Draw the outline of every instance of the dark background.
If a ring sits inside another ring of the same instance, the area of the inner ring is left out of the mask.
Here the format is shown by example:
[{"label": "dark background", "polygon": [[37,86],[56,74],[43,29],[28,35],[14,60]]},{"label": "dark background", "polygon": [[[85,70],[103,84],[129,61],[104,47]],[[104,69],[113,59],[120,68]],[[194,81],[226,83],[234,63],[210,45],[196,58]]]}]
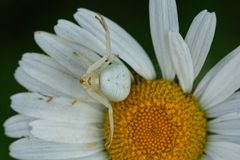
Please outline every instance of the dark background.
[{"label": "dark background", "polygon": [[[14,114],[9,105],[10,104],[9,97],[13,94],[24,90],[14,79],[13,74],[23,53],[30,51],[41,52],[33,40],[33,32],[37,30],[43,30],[53,32],[53,27],[59,18],[74,21],[72,15],[76,12],[77,8],[82,7],[97,11],[107,16],[119,24],[135,37],[138,41],[145,49],[153,60],[154,59],[151,39],[149,29],[148,6],[148,0],[60,0],[1,0],[0,3],[0,60],[0,105],[0,127],[0,160],[8,160],[12,159],[8,155],[8,146],[13,140],[5,136],[2,124],[7,118]],[[177,0],[180,25],[180,31],[184,36],[194,16],[202,10],[207,9],[210,11],[215,11],[217,15],[217,27],[216,34],[213,45],[200,77],[211,67],[224,56],[240,44],[240,23],[239,19],[240,15],[240,1],[238,0],[221,1],[217,0]]]}]

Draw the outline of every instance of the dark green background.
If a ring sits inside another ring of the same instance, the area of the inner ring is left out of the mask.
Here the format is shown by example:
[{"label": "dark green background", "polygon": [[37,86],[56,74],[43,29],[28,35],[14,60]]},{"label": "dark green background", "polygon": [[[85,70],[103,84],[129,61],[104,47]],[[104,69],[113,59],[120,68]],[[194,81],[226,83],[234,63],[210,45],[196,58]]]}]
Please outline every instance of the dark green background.
[{"label": "dark green background", "polygon": [[[8,146],[14,140],[4,136],[2,124],[7,118],[14,114],[9,105],[10,103],[9,96],[13,94],[24,90],[14,79],[13,75],[14,71],[18,65],[18,61],[24,52],[32,51],[41,52],[41,51],[34,42],[33,37],[33,32],[37,30],[43,30],[53,32],[53,27],[56,23],[58,19],[62,18],[70,20],[73,20],[72,16],[76,11],[78,7],[83,7],[97,11],[107,16],[122,26],[137,39],[150,55],[152,59],[154,58],[149,29],[148,6],[148,0],[61,0],[1,0],[0,3],[0,28],[0,57],[0,95],[0,114],[1,112],[0,121],[1,136],[0,143],[0,160],[8,160],[12,159],[8,155]],[[220,59],[240,44],[240,23],[239,19],[240,15],[240,1],[238,0],[221,1],[217,0],[177,0],[181,33],[184,36],[194,16],[203,9],[216,12],[218,20],[216,34],[212,48],[205,65],[201,77],[205,71],[215,64]]]}]

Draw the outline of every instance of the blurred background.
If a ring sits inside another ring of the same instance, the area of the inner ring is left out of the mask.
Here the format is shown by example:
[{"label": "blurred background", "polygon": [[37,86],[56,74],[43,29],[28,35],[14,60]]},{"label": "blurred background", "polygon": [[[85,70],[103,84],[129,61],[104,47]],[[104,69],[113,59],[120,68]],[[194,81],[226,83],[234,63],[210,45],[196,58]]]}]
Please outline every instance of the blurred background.
[{"label": "blurred background", "polygon": [[[119,24],[129,32],[146,50],[155,64],[157,66],[153,53],[153,49],[149,29],[148,4],[148,0],[77,0],[6,0],[1,0],[0,3],[0,61],[0,87],[1,91],[0,95],[0,139],[0,160],[12,160],[8,155],[8,148],[10,143],[14,141],[4,135],[4,131],[2,125],[7,118],[15,114],[10,108],[10,102],[9,97],[13,94],[24,90],[14,79],[13,74],[23,53],[30,51],[43,53],[42,52],[35,43],[33,39],[33,32],[39,30],[53,32],[53,27],[56,23],[58,19],[66,19],[74,21],[72,15],[76,12],[77,8],[82,7],[97,11],[110,18]],[[217,28],[213,44],[210,53],[199,78],[201,78],[207,70],[228,53],[240,44],[240,23],[239,19],[240,15],[240,1],[238,0],[223,1],[215,0],[190,0],[177,0],[180,25],[180,32],[184,37],[190,24],[195,15],[204,9],[208,9],[210,11],[215,11],[217,15]]]}]

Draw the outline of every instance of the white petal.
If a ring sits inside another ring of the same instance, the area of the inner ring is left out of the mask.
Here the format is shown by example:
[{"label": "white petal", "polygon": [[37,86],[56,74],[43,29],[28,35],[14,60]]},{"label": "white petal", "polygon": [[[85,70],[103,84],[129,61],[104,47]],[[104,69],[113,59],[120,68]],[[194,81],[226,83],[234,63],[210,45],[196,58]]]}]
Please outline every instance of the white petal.
[{"label": "white petal", "polygon": [[54,121],[65,122],[78,123],[82,125],[86,125],[89,123],[103,123],[104,119],[104,113],[103,108],[104,107],[99,104],[89,103],[85,103],[81,101],[77,101],[73,99],[61,97],[48,97],[35,93],[20,93],[11,97],[12,102],[11,106],[15,111],[25,115],[39,119],[51,120]]},{"label": "white petal", "polygon": [[36,31],[34,37],[37,44],[49,55],[55,59],[61,64],[74,74],[77,78],[84,74],[88,66],[88,65],[89,64],[76,53],[81,52],[81,48],[73,47],[75,45],[69,42],[58,37],[52,34],[44,32],[38,31],[37,33]]},{"label": "white petal", "polygon": [[43,61],[36,60],[32,54],[24,54],[22,60],[18,63],[20,63],[20,67],[30,76],[31,76],[31,79],[34,79],[40,82],[40,84],[43,84],[48,87],[58,91],[61,93],[63,93],[68,96],[78,98],[87,96],[86,95],[86,93],[84,89],[80,86],[80,82],[76,79],[74,78],[70,75],[62,71],[62,70],[49,65]]},{"label": "white petal", "polygon": [[10,147],[10,155],[15,158],[29,160],[63,160],[88,157],[88,156],[93,155],[94,155],[102,150],[104,150],[103,142],[97,142],[93,144],[72,144],[56,143],[48,142],[33,138],[25,138],[17,141],[13,143]]},{"label": "white petal", "polygon": [[205,152],[214,160],[235,160],[240,159],[240,152],[239,154],[240,149],[240,145],[228,142],[207,142]]},{"label": "white petal", "polygon": [[188,93],[191,92],[194,79],[193,67],[192,62],[191,56],[188,48],[186,44],[179,33],[170,31],[169,34],[170,52],[173,64],[174,70],[178,77],[178,79],[183,90],[183,91]]},{"label": "white petal", "polygon": [[205,10],[201,12],[194,18],[194,19],[186,36],[185,40],[190,50],[192,57],[194,68],[194,76],[197,77],[205,61],[211,46],[213,39],[215,31],[216,25],[216,17],[215,13],[210,13]]},{"label": "white petal", "polygon": [[208,122],[208,128],[209,132],[216,133],[222,135],[227,135],[240,136],[240,112],[234,112],[236,113],[231,113],[217,118]]},{"label": "white petal", "polygon": [[87,143],[91,143],[99,141],[101,141],[103,138],[102,132],[103,133],[102,129],[97,128],[97,126],[93,124],[84,125],[80,125],[76,123],[69,123],[57,122],[42,120],[38,120],[31,123],[30,122],[30,126],[32,126],[32,130],[31,132],[35,137],[48,141],[52,142],[78,144]]},{"label": "white petal", "polygon": [[229,113],[236,112],[240,112],[240,92],[237,92],[235,93],[231,96],[221,103],[214,106],[206,110],[207,117],[209,117],[209,118],[221,116]]},{"label": "white petal", "polygon": [[[85,59],[89,59],[93,62],[95,62],[99,59],[99,55],[100,55],[104,55],[106,52],[105,44],[104,44],[92,34],[86,30],[75,24],[66,20],[59,20],[57,25],[54,28],[56,34],[65,39],[72,42],[71,45],[73,48],[77,48],[75,47],[78,46],[80,52],[78,54],[80,58]],[[121,62],[117,56],[116,58],[116,62],[125,65],[122,61]],[[89,65],[92,65],[88,63],[86,63]],[[132,78],[133,80],[133,76],[131,74]],[[99,54],[98,56],[97,53]]]},{"label": "white petal", "polygon": [[99,152],[95,154],[87,157],[85,157],[81,159],[78,160],[108,160],[109,158],[106,152]]},{"label": "white petal", "polygon": [[240,86],[240,70],[236,68],[240,68],[240,47],[238,47],[211,69],[200,83],[194,93],[195,96],[199,99],[201,106],[205,109],[212,107],[217,104],[221,102],[222,102],[236,91]]},{"label": "white petal", "polygon": [[240,145],[240,135],[238,136],[221,135],[208,135],[208,140],[206,141],[211,142],[228,142],[235,143]]},{"label": "white petal", "polygon": [[200,160],[215,160],[213,159],[207,155],[205,154],[201,156],[203,157],[200,158]]},{"label": "white petal", "polygon": [[103,43],[92,34],[90,32],[71,22],[66,20],[59,20],[57,25],[54,28],[56,34],[70,41],[77,43],[86,47],[100,54],[100,55],[104,55],[106,51],[105,47],[105,43]]},{"label": "white petal", "polygon": [[240,117],[240,113],[239,112],[235,112],[233,113],[227,114],[216,118],[208,122],[220,122],[224,121],[229,120],[239,119]]},{"label": "white petal", "polygon": [[173,80],[175,76],[174,70],[173,67],[170,56],[169,42],[168,35],[169,30],[177,32],[179,31],[176,3],[175,0],[150,0],[150,4],[149,7],[151,34],[154,47],[155,51],[159,64],[160,65],[163,78],[169,80]]},{"label": "white petal", "polygon": [[38,92],[43,94],[46,95],[64,96],[68,96],[68,95],[60,91],[55,89],[50,86],[39,81],[33,77],[32,77],[27,73],[24,71],[22,67],[19,67],[15,72],[14,76],[17,81],[23,86],[30,91],[34,92]]},{"label": "white petal", "polygon": [[[83,67],[84,68],[88,68],[88,66],[93,64],[95,62],[100,59],[99,53],[98,55],[97,52],[94,51],[82,45],[75,42],[73,42],[68,44],[72,49],[76,51],[74,54],[78,57],[80,61],[79,62]],[[84,74],[85,72],[87,70],[84,70]],[[80,76],[82,75],[78,75],[76,76]],[[76,65],[75,67],[77,67]]]},{"label": "white petal", "polygon": [[5,132],[6,135],[13,138],[18,138],[31,135],[30,134],[30,128],[29,123],[34,119],[32,118],[21,115],[15,115],[6,120],[4,124]]},{"label": "white petal", "polygon": [[[111,36],[111,46],[113,53],[117,55],[132,67],[136,72],[142,76],[147,79],[154,79],[156,75],[155,72],[154,68],[149,58],[146,53],[140,45],[123,29],[115,23],[105,17],[106,22],[109,28]],[[99,40],[103,43],[104,45],[106,41],[105,38],[105,33],[102,26],[101,27],[100,23],[95,19],[96,13],[86,9],[79,9],[77,13],[74,16],[77,22],[85,29],[91,33]]]},{"label": "white petal", "polygon": [[68,71],[70,70],[68,70],[58,63],[56,63],[56,61],[50,57],[46,55],[32,52],[28,53],[26,53],[25,52],[24,57],[31,59],[32,61],[36,61],[40,63],[44,63],[46,65],[61,71],[62,72],[66,73],[70,75],[73,75]]}]

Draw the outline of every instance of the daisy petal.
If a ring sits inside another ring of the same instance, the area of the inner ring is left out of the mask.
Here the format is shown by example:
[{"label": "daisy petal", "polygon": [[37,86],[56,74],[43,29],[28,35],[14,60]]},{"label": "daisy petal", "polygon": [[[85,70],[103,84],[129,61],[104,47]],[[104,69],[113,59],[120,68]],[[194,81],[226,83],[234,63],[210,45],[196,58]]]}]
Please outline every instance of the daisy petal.
[{"label": "daisy petal", "polygon": [[[84,89],[80,86],[80,82],[67,73],[63,72],[62,69],[57,68],[50,65],[43,60],[41,61],[37,60],[32,54],[24,54],[22,60],[18,63],[20,63],[20,68],[22,68],[31,78],[36,80],[48,87],[58,91],[61,93],[63,93],[68,96],[78,98],[87,96],[86,95],[86,93]],[[52,59],[52,63],[57,63],[53,61]],[[39,56],[39,59],[41,59],[41,56]]]},{"label": "daisy petal", "polygon": [[203,154],[200,159],[201,160],[214,160],[212,158],[205,154]]},{"label": "daisy petal", "polygon": [[67,41],[58,37],[57,36],[46,32],[38,31],[39,32],[35,32],[34,36],[35,40],[40,47],[49,55],[55,59],[59,63],[65,67],[70,71],[78,78],[85,73],[87,68],[90,62],[92,64],[95,61],[91,61],[91,59],[89,59],[89,56],[78,56],[82,54],[78,53],[89,51],[86,53],[82,55],[90,54],[92,55],[96,54],[91,52],[93,51],[87,50],[88,49],[83,50],[83,47],[76,46],[78,45],[71,44]]},{"label": "daisy petal", "polygon": [[207,117],[211,118],[220,116],[230,113],[236,112],[240,112],[240,92],[237,92],[235,93],[231,96],[221,103],[214,106],[206,110]]},{"label": "daisy petal", "polygon": [[[133,68],[135,71],[146,79],[153,79],[157,76],[156,75],[154,68],[149,58],[146,53],[140,45],[123,29],[115,23],[113,22],[109,19],[105,17],[106,22],[110,31],[111,41],[111,45],[113,53],[117,55]],[[106,41],[105,38],[105,32],[103,28],[95,18],[96,14],[96,13],[86,9],[81,9],[77,10],[79,11],[74,15],[74,17],[79,24],[85,29],[91,33],[99,40],[103,43],[104,45]]]},{"label": "daisy petal", "polygon": [[85,157],[78,160],[97,160],[95,159],[100,160],[105,160],[109,159],[106,153],[107,152],[99,152],[90,156]]},{"label": "daisy petal", "polygon": [[[50,86],[48,86],[45,84],[37,80],[33,77],[32,77],[27,73],[24,71],[22,67],[18,67],[16,71],[14,77],[15,75],[15,79],[23,86],[30,91],[34,92],[38,92],[43,94],[46,95],[67,96],[67,95],[60,91],[55,89]],[[60,72],[68,73],[68,71],[50,58],[50,57],[41,54],[33,53],[26,53],[25,55],[34,59],[37,61],[42,63],[46,65],[46,66],[50,66],[57,69],[58,70],[62,71]]]},{"label": "daisy petal", "polygon": [[214,160],[235,160],[240,159],[240,155],[239,153],[240,149],[240,145],[228,142],[207,142],[205,152]]},{"label": "daisy petal", "polygon": [[22,69],[24,68],[19,67],[15,72],[14,76],[17,81],[28,90],[33,92],[37,92],[45,95],[66,96],[68,96],[67,95],[50,87],[49,87],[45,84],[35,79],[28,74]]},{"label": "daisy petal", "polygon": [[77,123],[68,123],[58,122],[43,120],[36,120],[29,124],[32,128],[32,129],[31,133],[36,137],[44,140],[52,142],[77,144],[88,143],[92,143],[94,142],[101,141],[103,137],[102,133],[102,129],[97,128],[97,126],[93,124],[91,126],[90,124],[86,125],[80,125]]},{"label": "daisy petal", "polygon": [[170,53],[168,35],[169,30],[176,32],[180,31],[179,30],[179,26],[178,21],[176,4],[175,0],[150,0],[150,4],[149,7],[151,34],[155,51],[161,70],[163,78],[169,80],[173,80],[175,76],[174,70],[172,64],[170,56]]},{"label": "daisy petal", "polygon": [[4,124],[5,132],[6,135],[13,138],[20,138],[25,136],[29,136],[30,134],[30,128],[29,123],[33,120],[32,118],[21,115],[16,115],[12,117],[11,117],[7,120],[6,120]]},{"label": "daisy petal", "polygon": [[10,155],[15,158],[29,160],[63,160],[79,158],[83,157],[83,158],[97,153],[104,149],[104,145],[100,142],[97,142],[91,145],[85,144],[73,144],[55,143],[43,141],[35,138],[25,138],[17,141],[10,145]]},{"label": "daisy petal", "polygon": [[197,77],[204,63],[210,49],[213,39],[215,31],[216,25],[216,17],[215,13],[210,13],[205,10],[201,12],[194,18],[194,19],[186,36],[185,40],[190,50],[192,57],[194,68],[194,76]]},{"label": "daisy petal", "polygon": [[104,119],[104,115],[103,108],[104,107],[99,104],[79,102],[73,99],[61,97],[48,97],[35,93],[20,93],[11,97],[12,102],[11,106],[15,111],[25,115],[39,119],[52,120],[52,121],[65,122],[84,124],[85,125],[89,123],[102,123]]},{"label": "daisy petal", "polygon": [[101,46],[101,42],[95,38],[92,34],[87,31],[83,29],[79,26],[69,21],[65,20],[58,20],[58,23],[54,28],[55,31],[58,36],[63,38],[73,43],[70,43],[73,48],[75,48],[76,44],[79,48],[78,49],[79,51],[82,55],[81,59],[88,59],[92,62],[93,62],[97,61],[100,57],[99,54],[97,54],[100,49],[104,50],[103,43]]},{"label": "daisy petal", "polygon": [[[57,25],[54,27],[55,31],[59,36],[72,42],[77,44],[77,46],[83,48],[81,49],[77,49],[82,51],[77,54],[82,58],[80,59],[89,59],[93,62],[95,62],[99,59],[99,55],[96,54],[104,55],[106,52],[105,44],[104,44],[88,31],[73,23],[66,20],[59,20]],[[125,65],[122,61],[121,62],[117,56],[116,61],[116,62]],[[90,55],[90,51],[91,51],[94,51],[94,55],[92,52]],[[85,51],[82,49],[88,50],[90,50],[89,51]],[[88,63],[86,64],[90,65],[92,64]],[[133,80],[133,76],[131,74],[132,78]]]},{"label": "daisy petal", "polygon": [[209,135],[208,138],[208,140],[206,141],[211,142],[228,142],[235,143],[240,145],[240,134],[239,136],[235,136],[221,135]]},{"label": "daisy petal", "polygon": [[198,98],[200,102],[202,107],[205,109],[207,109],[221,102],[222,102],[236,91],[240,86],[240,70],[235,68],[240,68],[240,47],[238,47],[228,55],[215,66],[210,70],[200,83],[194,93],[194,95]]},{"label": "daisy petal", "polygon": [[191,92],[194,78],[193,68],[191,56],[187,45],[186,44],[179,33],[170,31],[169,34],[170,53],[171,55],[172,60],[174,69],[177,75],[181,86],[184,92]]},{"label": "daisy petal", "polygon": [[236,113],[232,113],[225,115],[222,116],[208,122],[208,128],[209,132],[216,133],[222,135],[226,135],[239,136],[240,134],[240,113],[238,112],[234,112]]},{"label": "daisy petal", "polygon": [[58,24],[54,27],[54,29],[57,35],[66,39],[69,41],[71,41],[77,43],[86,47],[100,54],[100,55],[104,55],[106,51],[105,44],[103,43],[92,34],[88,31],[73,23],[69,21],[65,20],[58,20]]}]

